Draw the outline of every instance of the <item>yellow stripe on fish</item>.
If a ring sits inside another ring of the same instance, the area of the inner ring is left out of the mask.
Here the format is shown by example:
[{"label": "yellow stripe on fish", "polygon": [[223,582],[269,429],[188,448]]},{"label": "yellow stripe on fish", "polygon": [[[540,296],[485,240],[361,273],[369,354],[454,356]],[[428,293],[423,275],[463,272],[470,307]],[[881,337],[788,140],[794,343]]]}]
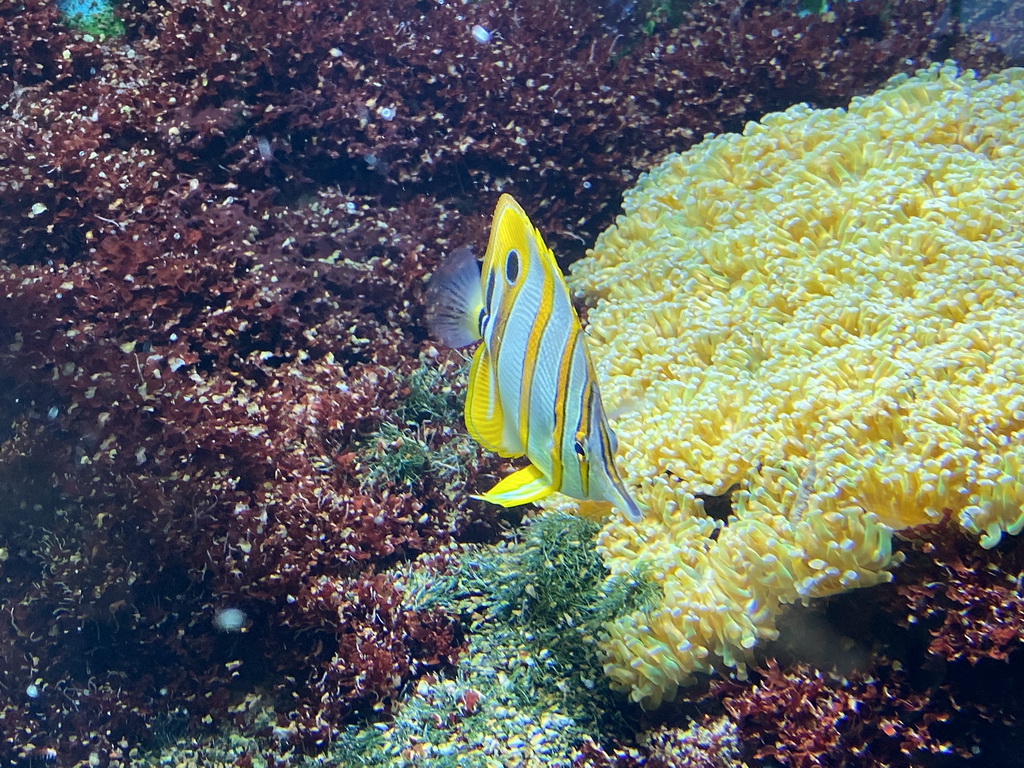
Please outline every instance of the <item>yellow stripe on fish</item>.
[{"label": "yellow stripe on fish", "polygon": [[617,441],[608,423],[582,329],[563,276],[552,254],[522,208],[511,196],[503,194],[495,209],[488,246],[481,267],[468,249],[455,250],[432,278],[426,292],[426,320],[434,337],[450,346],[464,346],[482,339],[472,361],[465,411],[467,431],[486,448],[506,457],[528,456],[531,464],[509,476],[478,497],[507,507],[532,502],[558,491],[577,499],[609,501],[633,520],[641,519],[640,509],[627,491],[614,462]]}]

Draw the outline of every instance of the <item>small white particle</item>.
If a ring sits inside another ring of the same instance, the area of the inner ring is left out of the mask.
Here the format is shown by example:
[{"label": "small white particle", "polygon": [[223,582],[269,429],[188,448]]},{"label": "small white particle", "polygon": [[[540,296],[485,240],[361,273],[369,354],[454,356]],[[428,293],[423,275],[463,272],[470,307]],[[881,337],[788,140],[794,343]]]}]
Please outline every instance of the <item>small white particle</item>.
[{"label": "small white particle", "polygon": [[247,618],[245,612],[237,608],[225,608],[216,612],[214,619],[214,625],[220,630],[224,632],[237,632],[241,630]]},{"label": "small white particle", "polygon": [[268,139],[264,137],[257,137],[257,148],[262,161],[265,163],[269,163],[273,158],[273,151]]},{"label": "small white particle", "polygon": [[475,41],[480,44],[486,44],[490,43],[492,37],[491,32],[484,27],[478,24],[473,26],[471,32]]}]

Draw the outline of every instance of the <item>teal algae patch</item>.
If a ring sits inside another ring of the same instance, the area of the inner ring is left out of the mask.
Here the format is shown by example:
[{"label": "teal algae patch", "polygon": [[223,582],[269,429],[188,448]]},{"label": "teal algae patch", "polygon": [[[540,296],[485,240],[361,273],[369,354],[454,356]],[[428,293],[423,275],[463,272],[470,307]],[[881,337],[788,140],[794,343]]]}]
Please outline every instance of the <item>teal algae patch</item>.
[{"label": "teal algae patch", "polygon": [[68,27],[86,34],[91,34],[101,39],[123,35],[125,31],[124,23],[115,11],[115,4],[107,0],[58,0],[57,4],[63,21]]}]

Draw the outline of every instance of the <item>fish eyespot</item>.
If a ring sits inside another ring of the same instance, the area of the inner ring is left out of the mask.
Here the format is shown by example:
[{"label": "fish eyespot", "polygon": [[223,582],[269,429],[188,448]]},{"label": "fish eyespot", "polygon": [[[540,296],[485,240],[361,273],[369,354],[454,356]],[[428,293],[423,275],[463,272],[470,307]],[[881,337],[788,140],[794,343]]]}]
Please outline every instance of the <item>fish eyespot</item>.
[{"label": "fish eyespot", "polygon": [[506,279],[509,284],[514,284],[518,277],[520,271],[519,254],[515,249],[509,251],[506,259],[505,268],[505,275]]}]

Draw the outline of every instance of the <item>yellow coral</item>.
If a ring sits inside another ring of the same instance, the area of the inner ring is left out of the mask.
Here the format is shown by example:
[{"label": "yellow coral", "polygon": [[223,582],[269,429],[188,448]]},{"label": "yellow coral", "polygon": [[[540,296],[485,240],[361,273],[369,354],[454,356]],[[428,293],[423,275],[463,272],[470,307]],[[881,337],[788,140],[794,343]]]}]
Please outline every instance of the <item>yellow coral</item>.
[{"label": "yellow coral", "polygon": [[[608,675],[635,700],[654,707],[699,672],[726,665],[739,669],[756,641],[776,636],[775,619],[782,605],[888,580],[891,530],[936,520],[948,509],[989,548],[1024,526],[1024,99],[1024,69],[1009,70],[983,80],[947,65],[893,80],[886,88],[841,110],[813,110],[803,104],[749,125],[742,135],[722,135],[667,160],[627,195],[624,214],[576,267],[569,283],[592,304],[588,331],[606,402],[637,405],[617,422],[621,467],[650,513],[636,526],[615,514],[604,528],[599,547],[614,573],[643,563],[664,588],[663,604],[615,623],[605,647]],[[720,496],[733,489],[731,515],[724,526],[708,516],[699,497]]]}]

